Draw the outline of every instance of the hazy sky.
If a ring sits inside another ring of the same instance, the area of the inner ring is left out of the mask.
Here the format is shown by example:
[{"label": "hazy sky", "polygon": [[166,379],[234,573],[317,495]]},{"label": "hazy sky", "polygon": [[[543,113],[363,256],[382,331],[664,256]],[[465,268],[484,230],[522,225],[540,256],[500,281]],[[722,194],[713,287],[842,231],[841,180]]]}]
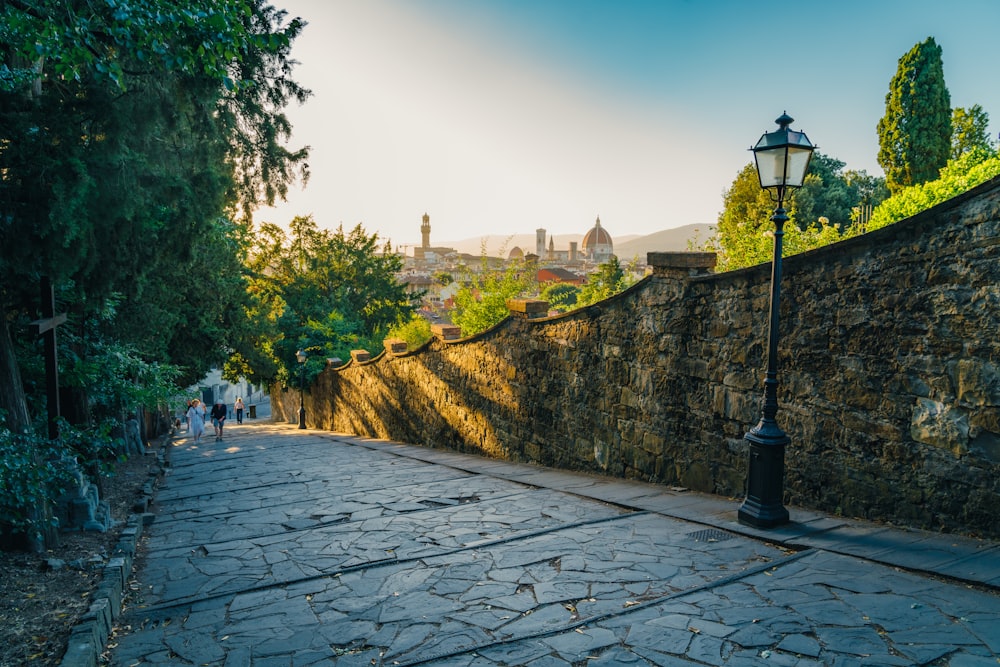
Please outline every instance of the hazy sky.
[{"label": "hazy sky", "polygon": [[880,175],[876,127],[900,56],[931,35],[943,49],[944,71],[953,107],[980,104],[990,114],[993,137],[1000,126],[1000,0],[821,0],[786,4],[743,0],[274,0],[274,4],[310,23],[293,47],[297,79],[315,93],[307,104],[287,111],[295,129],[293,145],[311,145],[311,181],[277,208],[258,211],[257,219],[286,224],[293,216],[311,214],[322,227],[362,225],[398,245],[419,243],[421,215],[431,216],[432,242],[533,232],[540,227],[557,234],[586,232],[598,216],[612,235],[645,234],[690,223],[714,223],[722,206],[722,193],[752,156],[748,149],[784,110],[822,151],[856,169]]}]

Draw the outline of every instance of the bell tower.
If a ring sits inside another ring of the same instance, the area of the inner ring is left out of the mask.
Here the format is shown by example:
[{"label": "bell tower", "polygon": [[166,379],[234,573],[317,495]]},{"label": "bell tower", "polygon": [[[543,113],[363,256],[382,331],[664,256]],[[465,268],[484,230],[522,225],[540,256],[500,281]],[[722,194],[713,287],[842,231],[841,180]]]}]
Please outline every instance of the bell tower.
[{"label": "bell tower", "polygon": [[422,242],[421,248],[426,249],[430,248],[430,229],[429,215],[425,212],[422,218],[421,230]]}]

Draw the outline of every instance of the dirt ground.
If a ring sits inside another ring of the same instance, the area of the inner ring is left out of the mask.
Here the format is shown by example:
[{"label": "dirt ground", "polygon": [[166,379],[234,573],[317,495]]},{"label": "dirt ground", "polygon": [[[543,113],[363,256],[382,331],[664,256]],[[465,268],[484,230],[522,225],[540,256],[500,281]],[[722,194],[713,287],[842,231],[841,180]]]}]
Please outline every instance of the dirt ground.
[{"label": "dirt ground", "polygon": [[[60,546],[42,553],[0,552],[0,667],[18,667],[26,665],[44,667],[59,665],[65,652],[72,629],[89,607],[91,594],[100,582],[101,570],[114,548],[136,501],[141,499],[143,487],[158,464],[155,452],[165,444],[159,441],[150,446],[146,456],[134,456],[126,462],[117,464],[114,475],[104,479],[102,499],[109,502],[115,526],[106,533],[72,531],[60,533]],[[47,567],[48,559],[59,559],[69,565],[58,570]]]}]

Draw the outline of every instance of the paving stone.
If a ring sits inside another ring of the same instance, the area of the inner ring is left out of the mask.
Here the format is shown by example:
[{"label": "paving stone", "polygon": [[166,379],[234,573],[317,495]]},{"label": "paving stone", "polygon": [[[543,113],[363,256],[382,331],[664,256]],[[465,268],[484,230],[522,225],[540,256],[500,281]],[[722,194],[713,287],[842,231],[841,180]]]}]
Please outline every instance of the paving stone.
[{"label": "paving stone", "polygon": [[558,635],[544,638],[543,641],[552,647],[567,662],[573,663],[584,659],[593,652],[599,652],[600,650],[618,644],[618,639],[613,632],[599,628],[581,628],[573,631],[562,633]]},{"label": "paving stone", "polygon": [[996,659],[992,657],[967,655],[968,654],[960,654],[949,659],[949,667],[995,667],[996,663]]},{"label": "paving stone", "polygon": [[686,627],[681,629],[668,627],[661,624],[647,623],[630,627],[624,641],[627,646],[637,649],[644,647],[655,647],[660,654],[682,655],[686,654],[694,636]]},{"label": "paving stone", "polygon": [[820,645],[814,638],[799,634],[786,635],[778,644],[776,649],[815,658],[819,656],[821,651]]},{"label": "paving stone", "polygon": [[[138,575],[152,609],[125,611],[137,631],[119,638],[110,666],[171,664],[173,646],[209,664],[360,665],[418,662],[448,667],[501,667],[505,665],[796,665],[891,665],[940,660],[971,667],[1000,653],[1000,595],[987,589],[977,590],[843,554],[813,550],[794,555],[773,540],[809,540],[862,556],[892,557],[894,544],[939,545],[926,535],[915,541],[887,528],[823,518],[770,533],[738,525],[732,500],[673,493],[656,486],[598,478],[380,442],[260,424],[243,427],[254,452],[205,456],[212,448],[173,451],[175,467],[153,507],[161,514],[148,531],[146,566]],[[989,573],[991,564],[962,542],[951,555],[955,564]],[[699,519],[697,524],[677,519],[678,514]],[[671,516],[639,510],[654,507]]]},{"label": "paving stone", "polygon": [[824,649],[837,653],[858,656],[877,654],[885,652],[886,646],[885,640],[872,628],[862,627],[821,627],[816,628],[814,632]]}]

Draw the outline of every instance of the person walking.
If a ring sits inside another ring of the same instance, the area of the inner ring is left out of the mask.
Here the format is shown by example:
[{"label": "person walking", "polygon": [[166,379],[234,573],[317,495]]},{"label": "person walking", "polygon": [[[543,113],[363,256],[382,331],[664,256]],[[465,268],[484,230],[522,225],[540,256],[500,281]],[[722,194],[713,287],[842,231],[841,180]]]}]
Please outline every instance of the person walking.
[{"label": "person walking", "polygon": [[221,441],[223,434],[223,427],[227,414],[227,408],[221,398],[218,398],[212,408],[211,413],[211,418],[215,431],[216,441]]},{"label": "person walking", "polygon": [[236,418],[238,424],[242,424],[243,419],[244,405],[241,397],[237,397],[234,406]]},{"label": "person walking", "polygon": [[192,436],[195,443],[199,443],[204,431],[204,409],[197,398],[191,401],[186,415],[188,427],[188,433]]}]

